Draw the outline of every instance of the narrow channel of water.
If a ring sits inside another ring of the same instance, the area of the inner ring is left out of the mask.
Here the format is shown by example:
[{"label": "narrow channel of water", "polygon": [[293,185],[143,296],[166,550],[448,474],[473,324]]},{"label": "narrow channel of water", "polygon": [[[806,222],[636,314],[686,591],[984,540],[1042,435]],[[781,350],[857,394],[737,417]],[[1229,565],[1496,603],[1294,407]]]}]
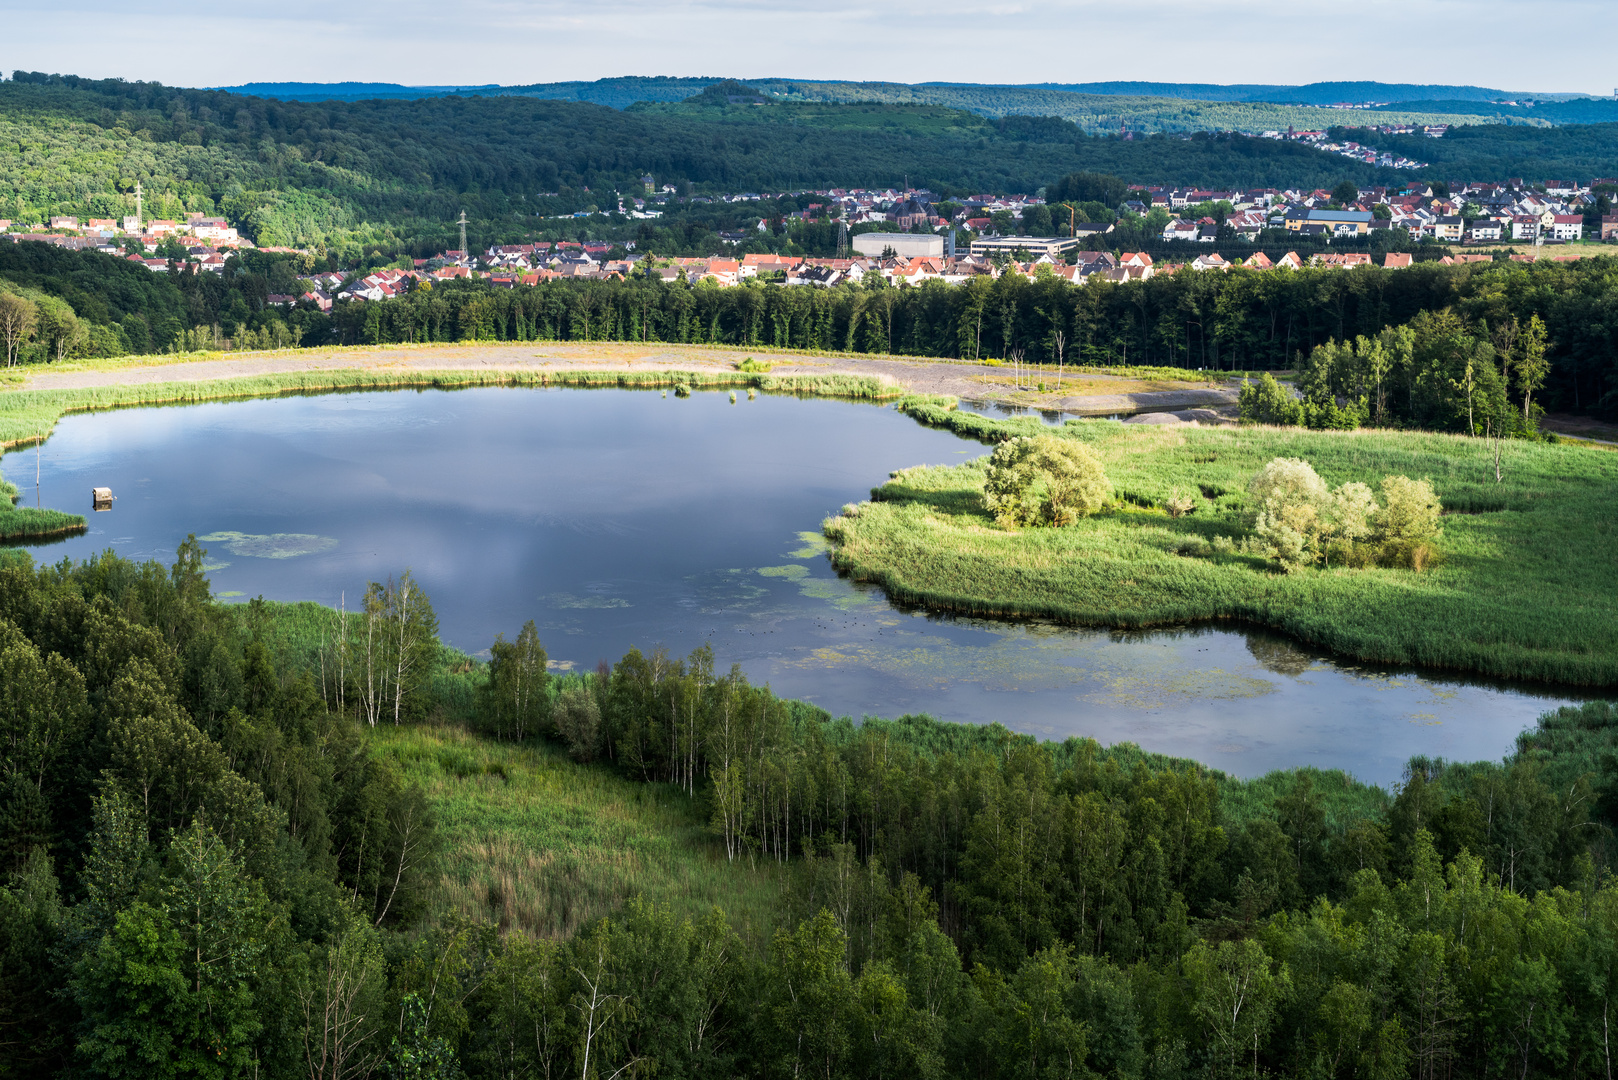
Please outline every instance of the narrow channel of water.
[{"label": "narrow channel of water", "polygon": [[[1558,692],[1336,662],[1268,634],[1210,627],[1127,634],[930,617],[894,608],[879,591],[837,578],[815,534],[824,516],[865,495],[895,467],[965,461],[988,448],[917,424],[890,409],[841,402],[700,392],[687,400],[648,391],[488,389],[343,394],[130,410],[66,417],[42,450],[43,504],[88,511],[91,486],[111,486],[119,501],[90,518],[90,534],[37,549],[38,559],[83,558],[109,547],[130,558],[168,561],[187,532],[205,538],[217,594],[351,604],[366,583],[410,567],[433,599],[446,641],[475,654],[533,617],[554,661],[581,668],[661,645],[678,655],[711,641],[719,664],[740,663],[751,679],[845,715],[929,713],[947,720],[999,723],[1049,737],[1085,735],[1190,757],[1244,776],[1301,763],[1344,768],[1369,781],[1392,783],[1411,754],[1495,759],[1540,712],[1571,699]],[[21,486],[33,471],[32,450],[8,455],[5,472]]]}]

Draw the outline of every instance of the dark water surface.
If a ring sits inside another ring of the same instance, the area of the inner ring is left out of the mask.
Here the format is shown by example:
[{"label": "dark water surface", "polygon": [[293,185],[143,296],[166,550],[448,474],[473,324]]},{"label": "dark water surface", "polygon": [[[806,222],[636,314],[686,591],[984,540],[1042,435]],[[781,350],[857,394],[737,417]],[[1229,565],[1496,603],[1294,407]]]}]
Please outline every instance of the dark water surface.
[{"label": "dark water surface", "polygon": [[[928,617],[895,609],[879,592],[837,578],[816,535],[821,520],[906,465],[963,462],[987,449],[870,405],[776,397],[730,402],[723,392],[664,398],[657,392],[480,388],[460,391],[360,393],[131,410],[66,417],[42,450],[43,504],[87,511],[91,486],[110,486],[119,499],[110,512],[90,515],[90,534],[38,549],[39,559],[83,558],[109,547],[130,558],[169,561],[187,532],[206,538],[216,593],[351,604],[368,582],[411,568],[434,602],[446,641],[475,654],[533,617],[553,660],[583,668],[661,644],[680,656],[710,640],[721,668],[738,661],[750,678],[843,715],[929,713],[946,720],[1001,723],[1044,736],[1090,735],[1108,743],[1125,740],[1248,776],[1302,763],[1344,768],[1369,781],[1393,782],[1410,754],[1495,759],[1540,712],[1569,700],[1556,693],[1338,663],[1267,634],[1208,628],[1125,634]],[[32,450],[7,456],[7,474],[21,486],[32,477]]]}]

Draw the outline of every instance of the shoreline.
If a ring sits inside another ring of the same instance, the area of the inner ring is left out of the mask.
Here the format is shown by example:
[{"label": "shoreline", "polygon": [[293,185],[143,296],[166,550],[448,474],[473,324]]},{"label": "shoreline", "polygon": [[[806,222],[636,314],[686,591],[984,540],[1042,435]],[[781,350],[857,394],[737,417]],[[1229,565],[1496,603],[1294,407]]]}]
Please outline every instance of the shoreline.
[{"label": "shoreline", "polygon": [[[1495,484],[1483,441],[1439,433],[1327,432],[1272,428],[1182,429],[1120,424],[1069,432],[1102,458],[1119,504],[1072,528],[1004,531],[991,524],[977,502],[982,475],[966,465],[902,467],[863,504],[822,524],[835,568],[850,579],[878,586],[892,603],[944,615],[1127,629],[1235,623],[1278,634],[1348,661],[1454,672],[1609,697],[1618,685],[1618,641],[1604,584],[1560,571],[1557,547],[1573,538],[1604,566],[1606,509],[1584,505],[1588,484],[1618,473],[1607,449],[1538,445],[1515,447],[1505,489]],[[1185,555],[1185,542],[1245,533],[1240,502],[1229,499],[1265,461],[1277,456],[1309,458],[1329,481],[1377,482],[1382,475],[1433,475],[1445,500],[1445,564],[1426,570],[1314,568],[1287,575],[1245,553]],[[916,421],[990,444],[1018,435],[1057,432],[1035,420],[997,419],[918,405],[906,410]],[[1164,499],[1202,489],[1194,511],[1177,519],[1162,508]],[[1590,455],[1574,480],[1557,459],[1568,454]]]},{"label": "shoreline", "polygon": [[[705,378],[724,377],[730,386],[755,385],[746,379],[852,377],[891,382],[899,395],[928,393],[1087,417],[1235,405],[1236,393],[1226,379],[1202,379],[1188,370],[1186,379],[1138,378],[1101,369],[1066,368],[1062,381],[1092,392],[1038,391],[1013,387],[1006,368],[950,359],[828,354],[758,347],[621,343],[496,342],[405,346],[359,346],[310,350],[93,361],[27,372],[23,384],[0,391],[0,449],[33,444],[63,413],[101,408],[263,396],[289,392],[431,385],[557,384],[557,375],[569,376],[562,385],[593,386],[626,385],[603,376],[685,373]],[[768,376],[738,371],[735,365],[745,356],[758,356],[773,366]],[[202,387],[231,383],[229,390],[211,394]]]},{"label": "shoreline", "polygon": [[[239,360],[129,365],[88,372],[46,372],[32,382],[72,380],[90,385],[40,387],[0,392],[0,447],[31,444],[68,412],[362,390],[457,389],[484,386],[655,389],[685,385],[704,390],[742,389],[884,403],[917,397],[898,406],[916,422],[948,429],[958,436],[994,443],[1039,420],[1002,419],[964,411],[892,375],[892,367],[928,368],[954,378],[982,366],[924,362],[775,362],[770,373],[738,371],[729,356],[673,355],[662,349],[649,356],[599,357],[583,366],[571,357],[533,353],[518,363],[509,346],[484,350],[478,367],[464,365],[466,349],[438,347],[414,349],[416,363],[400,364],[398,349],[357,349],[325,353],[310,364],[291,359],[292,370],[262,371],[267,354],[249,354]],[[890,602],[938,613],[1017,621],[1033,618],[1062,625],[1128,628],[1232,622],[1278,633],[1345,659],[1382,664],[1404,664],[1538,685],[1603,690],[1614,685],[1605,664],[1541,654],[1534,663],[1480,655],[1477,649],[1410,648],[1412,642],[1345,640],[1344,627],[1315,626],[1285,611],[1267,575],[1245,601],[1229,594],[1208,608],[1199,603],[1142,604],[1140,595],[1115,597],[1119,604],[1076,603],[1058,594],[999,596],[987,581],[966,589],[918,579],[871,551],[856,552],[846,538],[833,542],[833,563],[841,573],[880,586]],[[1148,441],[1181,440],[1201,427],[1195,423],[1128,426]],[[41,542],[85,529],[82,517],[77,524],[8,538],[13,543]],[[991,400],[991,404],[1056,412],[1045,402]],[[1313,443],[1337,442],[1333,435],[1298,431],[1287,436]],[[1203,437],[1247,441],[1230,429],[1202,428]],[[1112,576],[1130,577],[1145,566],[1125,561]],[[331,365],[368,355],[377,361],[365,367]],[[463,359],[459,367],[428,367],[419,361]],[[1456,437],[1427,434],[1407,438],[1451,444]],[[1130,401],[1138,410],[1155,402],[1136,392]],[[204,377],[170,381],[177,371]],[[1450,455],[1462,447],[1445,445]]]}]

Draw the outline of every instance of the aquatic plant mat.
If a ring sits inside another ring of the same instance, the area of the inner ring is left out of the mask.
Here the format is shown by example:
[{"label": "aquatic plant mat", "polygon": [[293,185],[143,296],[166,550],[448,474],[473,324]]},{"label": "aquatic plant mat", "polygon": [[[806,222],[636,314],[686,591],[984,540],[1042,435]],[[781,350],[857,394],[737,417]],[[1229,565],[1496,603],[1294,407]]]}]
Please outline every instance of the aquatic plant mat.
[{"label": "aquatic plant mat", "polygon": [[[1058,430],[1026,419],[995,420],[951,410],[944,402],[912,399],[901,406],[919,420],[988,441],[1053,431],[1085,443],[1101,460],[1117,496],[1116,506],[1070,527],[1006,531],[982,509],[983,464],[907,468],[876,492],[876,500],[830,523],[836,565],[861,580],[880,584],[894,600],[943,612],[1046,619],[1073,625],[1135,627],[1229,619],[1274,628],[1304,642],[1364,661],[1458,669],[1499,677],[1591,687],[1618,686],[1618,455],[1602,449],[1515,441],[1501,445],[1502,480],[1496,483],[1491,445],[1484,439],[1416,432],[1318,432],[1301,429],[1160,427],[1074,420]],[[1357,480],[1375,486],[1389,473],[1431,479],[1445,507],[1441,565],[1425,570],[1312,568],[1286,575],[1262,557],[1238,552],[1177,555],[1189,538],[1243,537],[1249,530],[1243,496],[1251,476],[1274,456],[1306,458],[1330,485]],[[1192,512],[1172,518],[1164,507],[1174,497],[1191,499]]]}]

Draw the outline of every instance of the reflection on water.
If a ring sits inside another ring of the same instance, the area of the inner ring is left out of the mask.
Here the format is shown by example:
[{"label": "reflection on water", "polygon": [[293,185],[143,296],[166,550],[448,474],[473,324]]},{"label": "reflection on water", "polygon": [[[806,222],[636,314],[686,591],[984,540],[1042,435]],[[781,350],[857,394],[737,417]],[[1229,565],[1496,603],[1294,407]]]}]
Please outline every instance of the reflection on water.
[{"label": "reflection on water", "polygon": [[711,641],[721,666],[739,662],[751,678],[844,715],[929,713],[948,720],[991,722],[1055,738],[1082,734],[1194,758],[1246,776],[1297,763],[1343,767],[1368,780],[1393,781],[1410,754],[1497,758],[1538,713],[1566,700],[1553,693],[1337,663],[1276,636],[1217,627],[1126,633],[930,617],[891,606],[880,592],[836,577],[817,525],[901,466],[966,460],[988,449],[870,405],[767,397],[730,404],[725,393],[665,398],[648,392],[490,389],[350,394],[121,411],[64,418],[42,453],[45,505],[77,506],[92,485],[120,492],[114,511],[91,517],[89,534],[54,543],[41,558],[85,557],[102,549],[168,562],[187,532],[208,538],[210,574],[218,595],[354,604],[366,584],[410,568],[435,602],[445,639],[475,654],[533,617],[558,670],[588,670],[634,646],[683,653]]}]

